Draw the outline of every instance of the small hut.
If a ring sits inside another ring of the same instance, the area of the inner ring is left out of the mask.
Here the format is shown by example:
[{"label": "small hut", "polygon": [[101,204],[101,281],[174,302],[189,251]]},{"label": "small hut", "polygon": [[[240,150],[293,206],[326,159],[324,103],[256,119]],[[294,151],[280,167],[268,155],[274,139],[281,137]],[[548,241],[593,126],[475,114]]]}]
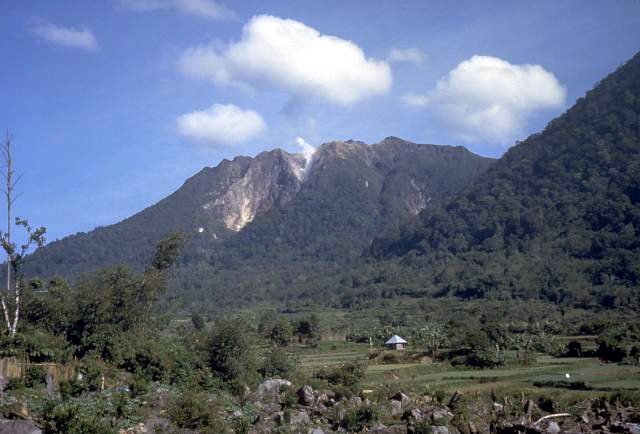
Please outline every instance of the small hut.
[{"label": "small hut", "polygon": [[406,346],[407,342],[406,340],[397,335],[395,335],[385,342],[385,346],[387,349],[398,350],[404,350]]}]

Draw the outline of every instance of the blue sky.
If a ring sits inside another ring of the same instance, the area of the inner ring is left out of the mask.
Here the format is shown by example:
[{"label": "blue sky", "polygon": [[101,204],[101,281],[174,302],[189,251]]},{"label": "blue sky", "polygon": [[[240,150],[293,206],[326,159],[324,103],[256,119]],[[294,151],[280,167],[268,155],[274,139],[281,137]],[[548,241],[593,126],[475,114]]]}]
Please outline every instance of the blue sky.
[{"label": "blue sky", "polygon": [[597,82],[640,50],[640,2],[631,0],[601,1],[474,2],[321,1],[313,2],[180,0],[20,1],[0,0],[0,128],[13,134],[17,171],[23,174],[16,214],[28,217],[34,225],[47,225],[50,240],[118,221],[163,198],[204,166],[214,166],[222,159],[279,147],[295,152],[297,136],[315,146],[330,140],[358,139],[372,144],[392,134],[419,143],[461,144],[482,155],[500,156],[514,141],[540,129]]}]

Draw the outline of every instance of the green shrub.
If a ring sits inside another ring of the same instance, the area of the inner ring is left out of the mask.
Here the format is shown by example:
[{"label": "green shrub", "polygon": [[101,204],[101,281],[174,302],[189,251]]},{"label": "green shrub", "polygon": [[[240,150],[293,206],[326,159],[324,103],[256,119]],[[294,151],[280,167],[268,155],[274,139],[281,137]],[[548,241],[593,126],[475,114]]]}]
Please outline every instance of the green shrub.
[{"label": "green shrub", "polygon": [[38,385],[45,383],[45,376],[46,374],[44,369],[40,366],[35,365],[31,365],[27,367],[24,378],[24,383],[26,387],[32,388]]},{"label": "green shrub", "polygon": [[366,371],[367,365],[364,361],[355,361],[347,363],[335,368],[326,368],[322,369],[316,373],[315,377],[326,381],[332,385],[342,385],[353,390],[358,386],[360,382],[364,377]]},{"label": "green shrub", "polygon": [[7,390],[17,390],[25,388],[26,386],[22,378],[10,378],[7,383],[6,387],[4,388]]},{"label": "green shrub", "polygon": [[87,411],[88,409],[80,407],[77,403],[71,402],[66,402],[48,401],[45,405],[43,413],[43,425],[44,431],[48,434],[113,434],[117,433],[117,429],[111,426],[108,420],[96,411]]},{"label": "green shrub", "polygon": [[271,347],[265,354],[260,370],[260,374],[265,378],[289,378],[294,374],[298,367],[299,363],[298,359],[286,351],[279,347]]},{"label": "green shrub", "polygon": [[132,397],[135,398],[140,396],[146,393],[149,389],[149,381],[143,375],[135,374],[129,386],[129,390]]},{"label": "green shrub", "polygon": [[198,394],[190,392],[185,392],[172,400],[168,408],[167,413],[170,419],[178,426],[182,428],[194,429],[217,426],[221,423],[215,411],[215,409],[209,402],[207,395],[202,393]]},{"label": "green shrub", "polygon": [[364,405],[356,408],[349,408],[340,422],[340,426],[349,432],[354,432],[359,431],[379,420],[380,414],[379,409],[371,405]]}]

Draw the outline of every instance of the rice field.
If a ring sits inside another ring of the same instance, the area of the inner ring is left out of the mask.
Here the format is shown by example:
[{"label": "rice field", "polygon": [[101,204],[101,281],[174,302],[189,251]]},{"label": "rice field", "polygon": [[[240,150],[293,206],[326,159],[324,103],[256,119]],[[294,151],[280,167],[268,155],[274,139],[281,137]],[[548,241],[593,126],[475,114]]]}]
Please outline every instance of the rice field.
[{"label": "rice field", "polygon": [[[534,390],[556,389],[556,387],[536,387],[535,383],[549,384],[556,383],[559,390],[567,390],[570,383],[583,382],[587,390],[571,390],[571,393],[586,394],[625,391],[640,391],[640,367],[603,363],[595,358],[558,358],[540,355],[535,364],[530,365],[514,365],[493,369],[473,369],[453,367],[447,364],[435,363],[369,364],[363,384],[365,388],[374,389],[383,385],[393,387],[399,390],[421,393],[438,390],[449,392],[456,390],[464,392],[478,392],[496,390]],[[359,359],[366,360],[370,351],[368,345],[342,342],[323,342],[318,349],[307,349],[298,354],[303,368],[308,373],[323,367],[328,367]]]}]

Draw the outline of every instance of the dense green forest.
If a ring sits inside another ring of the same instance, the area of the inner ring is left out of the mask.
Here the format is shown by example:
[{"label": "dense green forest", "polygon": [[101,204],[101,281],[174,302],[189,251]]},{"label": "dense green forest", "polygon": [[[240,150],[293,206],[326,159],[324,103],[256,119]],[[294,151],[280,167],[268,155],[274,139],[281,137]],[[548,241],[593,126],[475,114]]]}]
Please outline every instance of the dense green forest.
[{"label": "dense green forest", "polygon": [[[298,305],[317,303],[346,308],[371,305],[371,300],[401,297],[453,297],[459,299],[537,299],[563,305],[589,309],[618,308],[634,311],[639,307],[638,288],[640,277],[640,55],[636,56],[625,65],[599,83],[564,114],[550,123],[545,130],[514,146],[482,176],[454,197],[426,207],[421,213],[419,221],[400,225],[395,235],[378,237],[358,259],[344,267],[318,261],[298,261],[272,267],[267,250],[257,257],[253,251],[247,254],[241,276],[231,268],[220,269],[208,282],[240,295],[240,301],[266,300]],[[194,264],[181,268],[182,283],[197,275],[198,266]],[[196,297],[206,299],[206,283]]]},{"label": "dense green forest", "polygon": [[[229,183],[236,172],[244,173],[251,164],[261,163],[265,170],[275,170],[285,153],[277,150],[261,154],[253,160],[245,156],[223,162],[216,168],[207,168],[190,179],[176,192],[159,203],[120,223],[52,242],[29,257],[25,266],[27,274],[47,279],[58,274],[72,281],[106,264],[127,263],[135,269],[141,269],[152,253],[154,243],[170,230],[179,229],[189,236],[189,243],[171,279],[172,296],[202,306],[220,299],[237,305],[258,300],[279,301],[298,296],[312,278],[334,274],[345,267],[360,263],[372,240],[384,234],[390,235],[401,225],[415,218],[416,210],[439,203],[453,195],[486,170],[494,160],[477,156],[462,147],[420,145],[392,137],[372,146],[353,141],[328,143],[318,149],[309,175],[293,199],[283,205],[258,214],[253,221],[238,233],[225,229],[216,215],[208,215],[202,206],[210,200],[210,192]],[[283,172],[282,189],[289,189],[294,181]],[[206,228],[204,235],[196,232],[198,227]]]},{"label": "dense green forest", "polygon": [[420,291],[435,296],[517,298],[539,298],[553,302],[587,306],[639,308],[638,286],[640,282],[640,54],[605,79],[564,114],[550,123],[545,130],[514,146],[483,176],[454,199],[439,207],[422,214],[420,225],[401,231],[396,238],[377,240],[370,251],[378,259],[391,259],[368,269],[376,277],[367,280],[371,287]]}]

